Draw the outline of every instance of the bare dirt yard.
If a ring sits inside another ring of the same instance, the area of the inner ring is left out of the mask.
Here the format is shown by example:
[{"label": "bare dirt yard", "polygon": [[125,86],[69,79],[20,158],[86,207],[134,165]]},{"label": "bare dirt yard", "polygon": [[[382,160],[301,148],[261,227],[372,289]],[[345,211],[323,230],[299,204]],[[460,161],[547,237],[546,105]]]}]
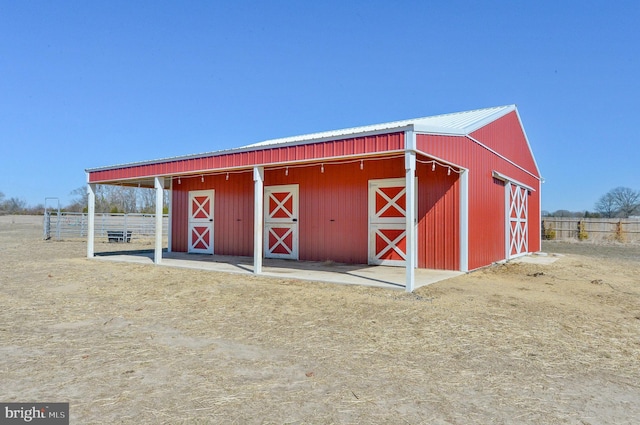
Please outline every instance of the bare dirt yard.
[{"label": "bare dirt yard", "polygon": [[[545,252],[563,254],[554,264],[542,265],[513,262],[488,268],[422,288],[410,295],[403,291],[235,275],[203,271],[85,259],[85,241],[42,241],[40,218],[0,216],[0,402],[69,402],[72,424],[307,424],[637,424],[640,420],[640,246],[557,242],[544,244]],[[115,245],[99,242],[95,250],[113,250]],[[131,244],[133,248],[151,248],[151,242]]]}]

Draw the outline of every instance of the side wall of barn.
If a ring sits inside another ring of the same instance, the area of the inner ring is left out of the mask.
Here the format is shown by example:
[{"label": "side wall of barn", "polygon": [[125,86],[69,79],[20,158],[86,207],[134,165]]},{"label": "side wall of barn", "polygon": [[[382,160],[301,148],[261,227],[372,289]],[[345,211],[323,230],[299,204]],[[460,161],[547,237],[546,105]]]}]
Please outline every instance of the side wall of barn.
[{"label": "side wall of barn", "polygon": [[527,143],[515,113],[511,113],[491,123],[482,129],[472,134],[473,139],[481,142],[484,146],[465,136],[417,135],[417,149],[469,169],[469,270],[475,269],[506,259],[505,240],[505,187],[504,182],[493,177],[493,170],[532,187],[535,191],[528,192],[528,252],[540,251],[540,198],[539,181],[536,168],[523,170],[522,162],[532,168],[534,163]]},{"label": "side wall of barn", "polygon": [[[363,158],[362,167],[360,160],[344,163],[282,167],[264,170],[264,186],[299,184],[299,259],[310,261],[330,261],[355,264],[366,264],[368,259],[368,180],[404,177],[404,159],[396,154],[395,158]],[[216,254],[253,256],[253,182],[251,172],[243,172],[217,175],[201,177],[181,178],[181,183],[173,182],[172,251],[187,252],[188,208],[188,196],[190,190],[215,189],[214,214],[214,249]],[[418,183],[418,267],[455,270],[459,268],[458,200],[459,191],[457,174],[448,175],[446,169],[439,167],[434,171],[427,165],[418,163],[417,171]]]}]

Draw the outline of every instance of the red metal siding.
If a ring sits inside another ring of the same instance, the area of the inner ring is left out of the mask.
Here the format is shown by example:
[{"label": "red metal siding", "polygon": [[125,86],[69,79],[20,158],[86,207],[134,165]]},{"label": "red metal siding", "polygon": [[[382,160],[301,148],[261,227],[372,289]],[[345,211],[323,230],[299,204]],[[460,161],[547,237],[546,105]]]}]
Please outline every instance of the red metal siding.
[{"label": "red metal siding", "polygon": [[[299,260],[326,261],[360,264],[367,264],[368,242],[368,183],[370,179],[379,179],[405,177],[404,158],[382,160],[364,161],[362,171],[359,162],[339,165],[325,163],[323,174],[320,165],[301,168],[290,168],[287,175],[285,169],[265,171],[265,186],[272,185],[298,184],[300,196],[299,203]],[[418,228],[418,264],[420,268],[459,269],[458,214],[458,198],[457,175],[448,176],[445,170],[441,168],[432,173],[430,166],[419,164],[417,174],[419,183]]]},{"label": "red metal siding", "polygon": [[203,183],[200,176],[192,178],[181,178],[181,185],[174,179],[172,202],[172,250],[178,252],[185,252],[189,249],[187,235],[188,229],[188,192],[193,190],[214,189],[214,250],[215,254],[246,256],[253,256],[253,181],[251,172],[230,174],[227,181],[225,175],[205,176]]},{"label": "red metal siding", "polygon": [[457,173],[447,174],[446,168],[438,167],[432,171],[432,165],[418,163],[416,173],[418,177],[418,247],[418,267],[435,269],[456,270],[460,269],[459,256],[459,177]]},{"label": "red metal siding", "polygon": [[[538,180],[527,173],[465,137],[451,136],[417,135],[418,149],[450,162],[463,166],[469,170],[469,269],[475,269],[506,258],[505,245],[505,191],[503,182],[492,178],[492,171],[497,171],[532,187],[538,189]],[[529,200],[529,251],[539,251],[539,201],[540,191],[531,192]],[[517,138],[510,141],[515,144],[527,143]],[[498,133],[494,132],[492,137],[498,137]],[[487,140],[479,140],[485,144]],[[497,142],[492,141],[495,147]]]},{"label": "red metal siding", "polygon": [[[292,184],[299,184],[299,260],[318,261],[332,261],[344,263],[367,264],[368,206],[368,183],[370,179],[376,179],[404,177],[404,157],[363,162],[362,171],[359,162],[345,164],[324,163],[324,174],[319,165],[265,171],[265,186]],[[217,254],[253,256],[253,183],[251,173],[230,174],[228,181],[224,175],[205,178],[205,183],[200,182],[200,177],[181,179],[181,184],[173,183],[173,228],[172,251],[187,251],[187,218],[188,194],[190,190],[215,189],[214,234],[214,249]],[[458,191],[457,174],[447,175],[445,170],[439,167],[434,173],[430,167],[419,163],[417,171],[419,185],[418,202],[418,266],[424,268],[455,269],[459,268],[458,253]]]},{"label": "red metal siding", "polygon": [[[299,259],[303,260],[366,264],[368,249],[368,183],[370,179],[376,179],[404,177],[404,158],[364,161],[362,171],[359,162],[344,164],[325,163],[323,174],[320,165],[265,171],[265,186],[292,184],[299,184]],[[253,184],[251,172],[230,175],[227,181],[225,175],[205,177],[205,183],[198,177],[181,179],[181,185],[174,180],[173,188],[172,251],[187,252],[188,192],[192,190],[215,189],[214,222],[214,249],[216,254],[253,256]],[[458,176],[454,172],[450,177],[441,166],[431,172],[431,165],[418,164],[418,264],[420,268],[459,269],[458,216]]]},{"label": "red metal siding", "polygon": [[360,170],[360,162],[337,165],[325,162],[323,174],[319,164],[307,167],[289,168],[288,176],[285,169],[265,170],[265,186],[276,185],[299,184],[299,260],[332,261],[344,263],[367,264],[368,210],[368,179],[404,177],[404,158],[364,161],[364,168]]},{"label": "red metal siding", "polygon": [[524,134],[519,120],[515,111],[508,114],[470,134],[474,138],[500,154],[536,175],[538,175],[537,168]]},{"label": "red metal siding", "polygon": [[390,133],[349,139],[337,140],[294,146],[284,146],[259,149],[254,151],[224,153],[205,157],[169,160],[159,163],[124,166],[120,168],[89,172],[89,179],[91,183],[107,182],[122,179],[169,175],[218,169],[247,167],[256,165],[300,161],[338,156],[355,155],[402,150],[404,146],[404,133]]}]

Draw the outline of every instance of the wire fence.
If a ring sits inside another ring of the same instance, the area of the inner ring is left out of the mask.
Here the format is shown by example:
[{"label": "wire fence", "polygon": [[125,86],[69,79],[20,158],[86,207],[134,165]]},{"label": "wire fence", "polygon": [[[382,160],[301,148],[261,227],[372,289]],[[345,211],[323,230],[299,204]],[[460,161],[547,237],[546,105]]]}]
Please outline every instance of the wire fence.
[{"label": "wire fence", "polygon": [[[103,237],[111,240],[120,236],[124,242],[124,235],[129,236],[127,242],[131,239],[149,239],[155,237],[155,214],[140,214],[136,213],[120,214],[103,213],[95,215],[95,221],[94,230],[96,238]],[[43,224],[43,239],[54,239],[58,240],[78,238],[87,238],[88,214],[84,213],[62,212],[48,212],[44,215]],[[163,224],[162,231],[165,238],[168,233],[168,215],[163,215]]]},{"label": "wire fence", "polygon": [[640,242],[640,218],[628,218],[624,219],[616,218],[573,218],[545,217],[542,221],[541,231],[543,239],[553,240],[552,239],[562,240],[571,239],[601,241],[636,242]]}]

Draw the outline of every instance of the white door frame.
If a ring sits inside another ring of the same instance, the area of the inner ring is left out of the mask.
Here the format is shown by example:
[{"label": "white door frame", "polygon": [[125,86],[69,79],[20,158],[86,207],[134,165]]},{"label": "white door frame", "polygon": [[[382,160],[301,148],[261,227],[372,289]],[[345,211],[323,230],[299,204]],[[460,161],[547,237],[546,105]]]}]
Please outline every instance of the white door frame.
[{"label": "white door frame", "polygon": [[[214,206],[215,192],[212,188],[208,190],[201,190],[189,191],[188,222],[188,253],[195,253],[214,254]],[[208,197],[209,203],[208,212],[206,208],[206,203],[199,203],[194,199],[197,197]],[[205,248],[198,248],[194,246],[201,242],[204,243]],[[193,215],[200,213],[204,213],[204,217],[194,218]],[[205,230],[195,231],[196,228]]]},{"label": "white door frame", "polygon": [[[298,224],[299,210],[299,184],[292,184],[290,185],[277,185],[264,187],[264,254],[265,258],[277,258],[298,260],[299,256],[298,248],[299,228]],[[289,192],[288,196],[281,200],[276,199],[272,194]],[[278,252],[273,252],[275,248],[285,248],[286,253]],[[276,239],[276,243],[272,246],[270,246],[271,235]],[[285,205],[290,198],[292,202],[290,210]],[[285,239],[291,236],[291,246],[285,243]],[[275,217],[274,215],[279,212],[284,213],[285,217]],[[272,199],[276,206],[273,212],[270,208]],[[284,234],[278,235],[278,229],[281,234],[284,229]]]}]

